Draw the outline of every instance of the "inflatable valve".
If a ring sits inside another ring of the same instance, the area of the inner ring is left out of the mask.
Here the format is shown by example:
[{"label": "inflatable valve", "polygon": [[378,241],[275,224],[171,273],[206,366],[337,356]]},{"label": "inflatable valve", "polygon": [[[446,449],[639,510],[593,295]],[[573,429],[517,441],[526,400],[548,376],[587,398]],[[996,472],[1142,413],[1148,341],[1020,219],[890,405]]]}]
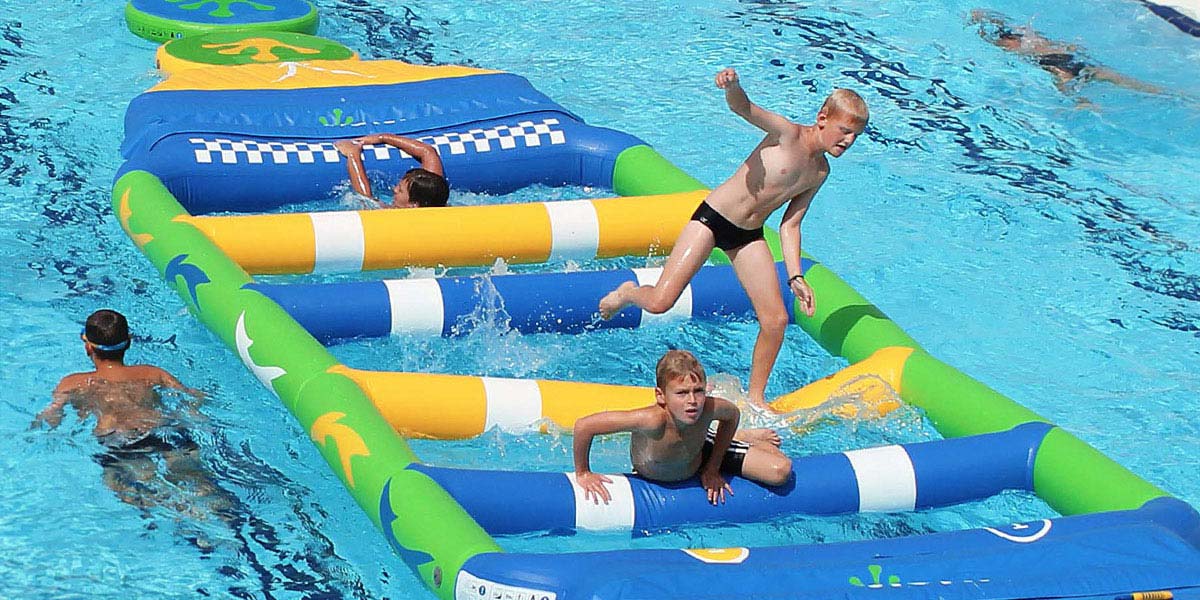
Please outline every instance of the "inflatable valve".
[{"label": "inflatable valve", "polygon": [[1119,596],[1114,600],[1173,600],[1173,592],[1166,590],[1160,590],[1156,591],[1137,592],[1127,595]]}]

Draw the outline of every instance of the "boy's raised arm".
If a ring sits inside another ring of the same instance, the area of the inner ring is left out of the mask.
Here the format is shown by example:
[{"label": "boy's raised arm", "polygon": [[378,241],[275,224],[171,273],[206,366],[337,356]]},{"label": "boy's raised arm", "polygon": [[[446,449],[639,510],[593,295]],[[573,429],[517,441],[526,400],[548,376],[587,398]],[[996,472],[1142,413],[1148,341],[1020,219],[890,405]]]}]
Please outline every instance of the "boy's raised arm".
[{"label": "boy's raised arm", "polygon": [[378,140],[366,143],[384,143],[397,148],[413,157],[420,163],[422,168],[438,175],[445,175],[439,154],[434,146],[415,139],[393,134],[379,134],[374,136],[368,136],[368,138],[376,138]]},{"label": "boy's raised arm", "polygon": [[778,136],[782,136],[795,130],[796,126],[783,116],[765,109],[751,102],[740,84],[737,72],[732,68],[727,68],[716,74],[716,86],[724,90],[727,103],[732,111],[753,125],[767,133]]},{"label": "boy's raised arm", "polygon": [[340,140],[334,143],[339,152],[347,158],[347,168],[351,184],[356,193],[369,198],[372,197],[372,193],[369,179],[366,175],[361,155],[364,138],[349,140]]},{"label": "boy's raised arm", "polygon": [[439,175],[444,175],[443,166],[436,148],[418,140],[394,134],[373,134],[352,139],[340,140],[334,143],[335,148],[347,158],[347,168],[351,184],[356,193],[368,197],[372,196],[370,182],[365,172],[365,168],[362,158],[362,150],[365,145],[388,144],[413,157],[421,164],[421,168]]},{"label": "boy's raised arm", "polygon": [[610,478],[600,474],[593,473],[590,468],[590,451],[593,438],[597,435],[636,431],[645,428],[646,417],[644,411],[634,410],[632,411],[610,411],[593,414],[577,420],[574,426],[573,452],[576,480],[579,486],[584,489],[586,499],[591,499],[596,503],[603,501],[606,505],[611,501],[611,495],[604,484],[612,482]]}]

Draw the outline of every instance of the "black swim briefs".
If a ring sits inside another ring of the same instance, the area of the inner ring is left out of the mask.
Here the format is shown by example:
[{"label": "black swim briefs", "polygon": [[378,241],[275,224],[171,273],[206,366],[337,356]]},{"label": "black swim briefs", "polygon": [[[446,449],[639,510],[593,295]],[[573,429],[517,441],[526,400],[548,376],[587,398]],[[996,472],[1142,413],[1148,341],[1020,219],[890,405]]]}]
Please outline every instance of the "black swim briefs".
[{"label": "black swim briefs", "polygon": [[[741,476],[746,455],[750,445],[734,439],[725,453],[720,466],[719,472],[736,476]],[[702,466],[706,464],[714,448],[715,432],[710,430],[706,435],[706,439],[702,451]]]},{"label": "black swim briefs", "polygon": [[110,467],[126,461],[144,458],[154,454],[161,454],[170,451],[187,451],[198,449],[197,445],[184,430],[170,432],[150,431],[144,436],[135,440],[108,443],[102,438],[101,442],[108,448],[104,451],[93,456],[99,465],[103,467]]},{"label": "black swim briefs", "polygon": [[1049,53],[1040,55],[1036,57],[1037,61],[1041,66],[1045,67],[1058,69],[1066,73],[1071,77],[1078,77],[1089,65],[1076,59],[1074,55],[1065,53]]},{"label": "black swim briefs", "polygon": [[761,226],[754,230],[743,229],[735,225],[714,210],[707,202],[703,201],[692,215],[691,220],[700,222],[710,229],[714,235],[716,247],[726,251],[734,250],[756,240],[764,238],[763,228]]}]

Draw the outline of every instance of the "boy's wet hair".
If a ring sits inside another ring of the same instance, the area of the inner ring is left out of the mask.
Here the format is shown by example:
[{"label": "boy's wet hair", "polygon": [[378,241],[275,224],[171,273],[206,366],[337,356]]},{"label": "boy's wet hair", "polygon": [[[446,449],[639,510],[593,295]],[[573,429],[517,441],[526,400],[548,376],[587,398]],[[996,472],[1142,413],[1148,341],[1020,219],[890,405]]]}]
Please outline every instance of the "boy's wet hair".
[{"label": "boy's wet hair", "polygon": [[422,168],[413,168],[406,172],[400,181],[409,180],[408,192],[410,201],[420,207],[443,207],[447,205],[449,194],[449,187],[446,179],[442,176]]},{"label": "boy's wet hair", "polygon": [[850,89],[837,88],[826,98],[819,111],[825,113],[828,117],[841,116],[847,116],[854,120],[859,121],[865,125],[869,119],[869,113],[867,105],[860,95]]},{"label": "boy's wet hair", "polygon": [[[119,312],[109,309],[102,309],[96,311],[89,316],[85,324],[84,330],[87,341],[93,345],[93,352],[98,358],[108,360],[122,360],[127,349],[130,336],[126,317]],[[104,350],[98,346],[116,347],[121,349]]]},{"label": "boy's wet hair", "polygon": [[689,351],[674,349],[664,354],[658,362],[656,369],[656,384],[659,389],[665,389],[666,384],[672,380],[692,376],[696,377],[700,382],[706,381],[706,374],[701,364]]}]

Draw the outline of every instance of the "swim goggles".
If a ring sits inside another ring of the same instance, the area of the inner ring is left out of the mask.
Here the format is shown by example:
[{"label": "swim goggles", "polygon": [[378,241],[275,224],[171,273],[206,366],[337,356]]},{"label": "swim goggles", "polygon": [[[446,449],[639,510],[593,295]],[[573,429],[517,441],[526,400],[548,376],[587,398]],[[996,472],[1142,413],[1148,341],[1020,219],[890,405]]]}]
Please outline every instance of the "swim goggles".
[{"label": "swim goggles", "polygon": [[83,340],[93,345],[96,349],[107,352],[113,352],[127,349],[130,344],[130,340],[128,339],[115,344],[104,345],[95,343],[88,339],[86,333],[86,327],[81,329],[80,334]]}]

